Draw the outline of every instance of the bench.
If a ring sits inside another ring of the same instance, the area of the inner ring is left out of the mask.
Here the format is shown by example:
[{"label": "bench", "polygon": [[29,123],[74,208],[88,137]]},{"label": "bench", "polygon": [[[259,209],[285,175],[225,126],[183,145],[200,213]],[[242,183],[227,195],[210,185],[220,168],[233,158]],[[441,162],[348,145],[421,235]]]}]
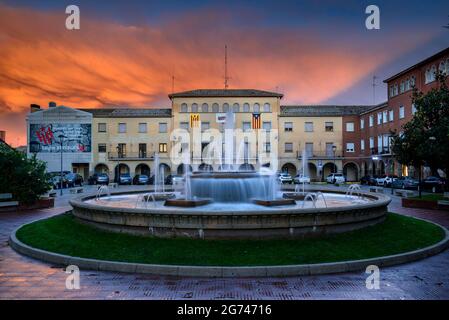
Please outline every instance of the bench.
[{"label": "bench", "polygon": [[439,200],[438,203],[438,208],[444,210],[449,210],[449,201],[445,200]]},{"label": "bench", "polygon": [[0,206],[1,208],[10,207],[14,207],[19,205],[19,202],[17,201],[11,201],[12,197],[12,194],[10,193],[6,193],[4,194],[0,194]]},{"label": "bench", "polygon": [[369,188],[370,192],[378,193],[382,193],[384,192],[384,188],[383,187],[379,187],[373,186]]},{"label": "bench", "polygon": [[413,196],[414,194],[414,192],[410,190],[398,189],[394,191],[395,195],[407,198]]},{"label": "bench", "polygon": [[79,193],[83,193],[84,192],[82,187],[78,187],[80,188],[74,188],[70,189],[70,193],[75,194]]},{"label": "bench", "polygon": [[443,197],[449,199],[449,192],[444,192]]},{"label": "bench", "polygon": [[109,183],[108,186],[110,188],[117,188],[118,187],[118,183]]}]

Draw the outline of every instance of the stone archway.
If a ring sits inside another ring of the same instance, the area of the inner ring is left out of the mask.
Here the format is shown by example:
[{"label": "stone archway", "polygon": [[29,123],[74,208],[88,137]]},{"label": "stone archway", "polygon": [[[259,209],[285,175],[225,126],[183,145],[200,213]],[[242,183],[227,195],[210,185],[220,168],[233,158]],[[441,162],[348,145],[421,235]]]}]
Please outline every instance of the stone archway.
[{"label": "stone archway", "polygon": [[146,164],[142,163],[142,164],[137,165],[135,170],[135,174],[145,175],[150,176],[151,171],[149,166]]},{"label": "stone archway", "polygon": [[295,165],[291,163],[286,163],[281,167],[281,171],[284,172],[286,172],[290,174],[293,178],[296,174],[297,170]]},{"label": "stone archway", "polygon": [[245,164],[240,165],[238,170],[241,171],[254,171],[255,169],[253,165],[248,163],[243,163]]},{"label": "stone archway", "polygon": [[213,169],[212,165],[206,164],[207,163],[203,163],[198,167],[198,171],[207,172],[212,172],[213,170]]},{"label": "stone archway", "polygon": [[114,181],[117,182],[119,181],[119,174],[125,174],[130,173],[130,169],[128,165],[123,163],[119,163],[121,164],[116,165],[114,171]]},{"label": "stone archway", "polygon": [[343,168],[343,173],[346,178],[346,181],[351,182],[358,181],[359,177],[358,176],[358,165],[353,162],[348,162],[350,163],[346,163]]},{"label": "stone archway", "polygon": [[107,173],[105,174],[109,173],[109,169],[107,165],[102,163],[98,164],[97,164],[94,169],[94,173],[100,174],[101,173]]},{"label": "stone archway", "polygon": [[179,166],[178,164],[177,170],[177,174],[179,175],[183,175],[185,172],[186,166],[188,172],[192,172],[193,170],[191,165],[181,164]]},{"label": "stone archway", "polygon": [[338,168],[333,162],[329,162],[325,164],[324,163],[322,170],[322,178],[324,181],[326,177],[332,173],[336,173],[338,169]]},{"label": "stone archway", "polygon": [[309,162],[307,166],[308,170],[308,174],[311,181],[317,181],[318,179],[318,173],[316,165],[313,163]]}]

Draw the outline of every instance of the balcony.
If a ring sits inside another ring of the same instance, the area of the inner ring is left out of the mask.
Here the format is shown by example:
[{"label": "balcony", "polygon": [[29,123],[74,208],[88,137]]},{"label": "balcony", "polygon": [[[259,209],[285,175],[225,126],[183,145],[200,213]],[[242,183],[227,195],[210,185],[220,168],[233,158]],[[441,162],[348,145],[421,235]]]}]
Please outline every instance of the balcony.
[{"label": "balcony", "polygon": [[126,160],[154,160],[154,157],[155,153],[153,152],[109,152],[108,155],[108,159],[112,161],[116,161],[121,160],[125,161]]},{"label": "balcony", "polygon": [[388,147],[383,147],[381,148],[371,148],[371,155],[390,155],[391,153],[391,149]]},{"label": "balcony", "polygon": [[[331,159],[344,157],[342,151],[336,151],[334,156],[334,152],[319,151],[315,151],[311,152],[306,152],[306,156],[310,159]],[[302,159],[302,151],[297,151],[297,159],[300,160]]]}]

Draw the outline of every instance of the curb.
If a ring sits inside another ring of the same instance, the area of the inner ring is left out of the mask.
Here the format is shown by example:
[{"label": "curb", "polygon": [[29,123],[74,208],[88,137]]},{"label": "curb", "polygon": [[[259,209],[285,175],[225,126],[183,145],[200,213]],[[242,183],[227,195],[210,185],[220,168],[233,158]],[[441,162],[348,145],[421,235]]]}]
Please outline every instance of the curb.
[{"label": "curb", "polygon": [[16,251],[24,255],[47,262],[66,266],[71,265],[75,265],[82,269],[131,273],[135,273],[171,276],[224,278],[235,277],[279,277],[313,275],[317,275],[348,272],[365,270],[367,266],[372,265],[383,267],[397,265],[411,262],[435,255],[443,251],[449,247],[449,231],[444,227],[436,223],[424,219],[414,218],[432,223],[442,228],[445,233],[445,238],[432,246],[400,254],[366,259],[329,263],[271,266],[232,267],[220,266],[196,266],[172,265],[144,264],[101,260],[68,256],[34,248],[23,243],[16,238],[16,233],[23,225],[14,230],[10,236],[9,241],[9,245]]}]

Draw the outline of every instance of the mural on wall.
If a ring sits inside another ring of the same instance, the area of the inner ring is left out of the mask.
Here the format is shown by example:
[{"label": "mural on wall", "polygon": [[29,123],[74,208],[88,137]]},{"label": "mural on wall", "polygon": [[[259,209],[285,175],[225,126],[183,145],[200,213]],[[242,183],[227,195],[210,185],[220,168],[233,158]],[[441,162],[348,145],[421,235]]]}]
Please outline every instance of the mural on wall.
[{"label": "mural on wall", "polygon": [[30,124],[30,137],[29,141],[30,152],[34,153],[38,152],[43,153],[56,153],[61,151],[61,141],[59,137],[61,134],[65,136],[63,139],[63,152],[71,152],[75,153],[80,152],[91,152],[91,124],[76,124],[64,123],[56,124]]}]

